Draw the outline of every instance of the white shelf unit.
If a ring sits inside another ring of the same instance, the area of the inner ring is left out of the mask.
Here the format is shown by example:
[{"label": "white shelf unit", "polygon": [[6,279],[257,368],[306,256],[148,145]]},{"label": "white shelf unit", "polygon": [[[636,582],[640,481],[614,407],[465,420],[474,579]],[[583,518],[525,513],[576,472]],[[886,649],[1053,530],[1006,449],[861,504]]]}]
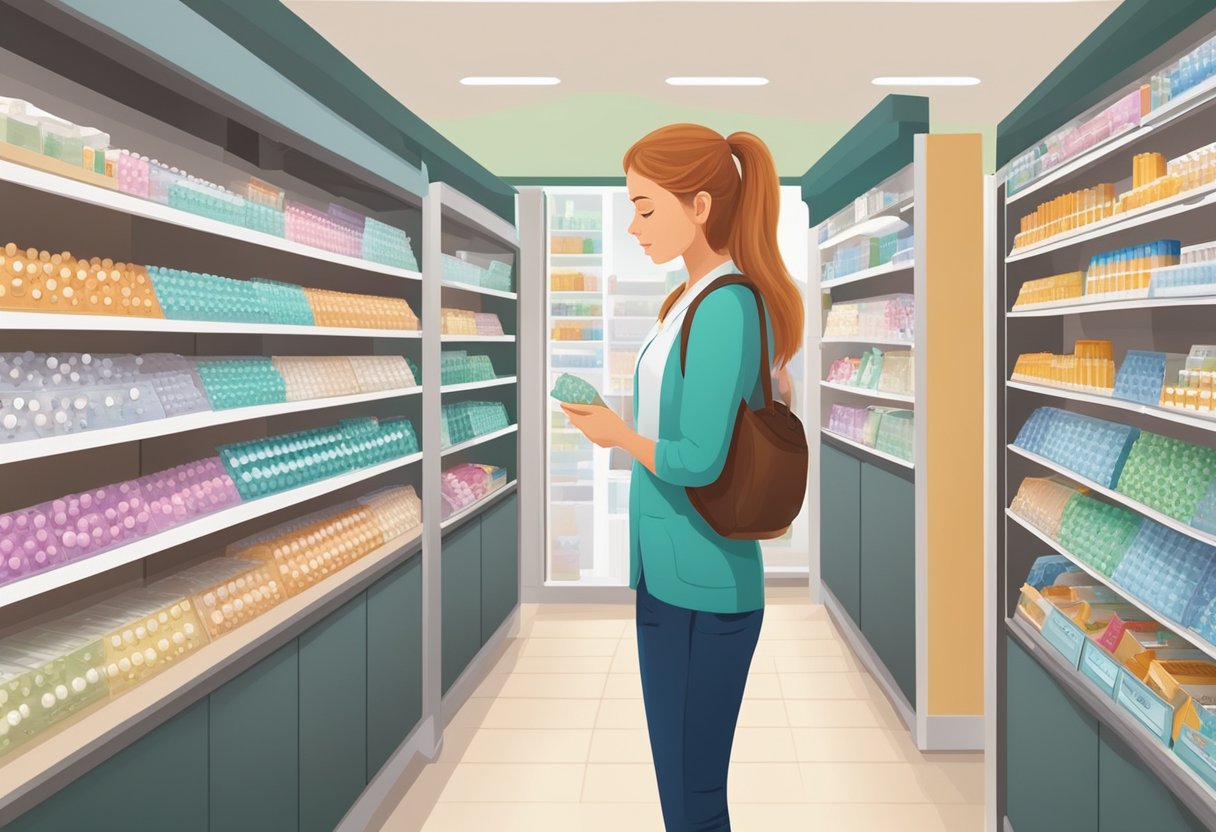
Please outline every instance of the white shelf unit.
[{"label": "white shelf unit", "polygon": [[[1104,586],[1215,660],[1216,646],[1115,583],[1011,508],[1024,478],[1057,475],[1089,490],[1092,495],[1212,547],[1215,537],[1014,444],[1024,424],[1038,408],[1047,406],[1123,424],[1201,446],[1216,447],[1216,420],[1201,412],[1146,405],[1109,396],[1011,379],[1018,355],[1039,352],[1070,354],[1077,340],[1110,340],[1118,367],[1130,349],[1185,354],[1193,344],[1210,344],[1213,296],[1123,298],[1098,295],[1019,308],[1013,305],[1025,281],[1086,269],[1092,256],[1157,239],[1178,239],[1184,247],[1215,240],[1216,188],[1203,187],[1023,248],[1011,247],[1022,217],[1056,196],[1105,182],[1115,182],[1117,194],[1129,190],[1135,155],[1160,151],[1169,159],[1207,145],[1216,115],[1216,78],[1144,116],[1141,122],[1007,196],[1004,170],[998,172],[988,191],[990,319],[997,322],[988,357],[993,383],[990,394],[988,512],[991,529],[988,550],[988,662],[991,753],[990,783],[1026,778],[1025,772],[1010,768],[1007,733],[1027,730],[1024,705],[1016,725],[1010,715],[1013,698],[1025,695],[1029,681],[1008,675],[1014,664],[997,659],[1017,645],[1068,695],[1060,701],[1098,723],[1100,732],[1127,747],[1125,764],[1141,772],[1172,819],[1145,805],[1165,825],[1180,825],[1183,810],[1204,828],[1216,828],[1216,794],[1166,744],[1148,734],[1128,710],[1088,680],[1017,614],[1017,600],[1033,561],[1046,552],[1063,555],[1098,585]],[[1209,14],[1155,54],[1166,64],[1196,44],[1182,41],[1209,38],[1216,29],[1216,15]],[[988,822],[1026,825],[1027,806],[992,804]],[[1045,756],[1034,776],[1041,779],[1074,771]],[[1105,103],[1117,100],[1145,80],[1122,79],[1127,85]],[[1058,796],[1043,794],[1041,810],[1055,803]],[[1067,729],[1056,713],[1041,717]],[[1098,794],[1103,806],[1112,798]]]},{"label": "white shelf unit", "polygon": [[78,314],[64,314],[0,310],[0,331],[13,330],[140,333],[152,334],[165,333],[262,336],[269,335],[320,337],[368,338],[406,340],[423,338],[421,330],[390,330],[317,326],[305,326],[259,323],[239,323],[160,319]]},{"label": "white shelf unit", "polygon": [[[973,678],[958,674],[951,680],[975,699],[974,710],[935,710],[930,692],[946,682],[929,657],[944,652],[968,655],[934,620],[941,612],[925,600],[942,591],[942,574],[955,573],[959,586],[972,584],[977,602],[982,591],[972,557],[983,538],[978,518],[957,524],[951,536],[931,512],[975,515],[949,491],[959,477],[981,476],[982,437],[973,429],[956,430],[959,421],[979,422],[979,355],[954,402],[945,401],[944,356],[962,348],[962,340],[979,338],[981,297],[974,279],[983,252],[963,229],[978,225],[979,139],[974,136],[940,136],[915,134],[906,151],[912,162],[848,203],[837,216],[854,211],[880,191],[913,194],[820,243],[820,226],[809,232],[810,272],[809,343],[815,352],[807,411],[812,467],[809,489],[813,587],[922,750],[979,749],[983,745],[982,681],[978,673],[979,657],[958,660],[977,667]],[[895,294],[912,294],[916,308],[913,339],[858,335],[824,336],[830,307],[836,304],[865,302]],[[912,460],[904,459],[829,429],[833,406],[912,411]],[[890,393],[826,380],[834,362],[875,349],[912,352],[912,393]],[[838,247],[870,234],[893,234],[911,225],[914,245],[913,262],[881,265],[828,281],[822,280],[823,268]],[[976,204],[956,207],[930,195],[965,193],[968,179],[975,181]],[[968,322],[946,333],[949,321],[963,318]],[[975,393],[974,413],[964,403]],[[936,216],[925,211],[926,205],[938,205]],[[976,603],[974,627],[982,619]],[[936,364],[928,351],[936,343]],[[947,448],[952,431],[958,444]]]}]

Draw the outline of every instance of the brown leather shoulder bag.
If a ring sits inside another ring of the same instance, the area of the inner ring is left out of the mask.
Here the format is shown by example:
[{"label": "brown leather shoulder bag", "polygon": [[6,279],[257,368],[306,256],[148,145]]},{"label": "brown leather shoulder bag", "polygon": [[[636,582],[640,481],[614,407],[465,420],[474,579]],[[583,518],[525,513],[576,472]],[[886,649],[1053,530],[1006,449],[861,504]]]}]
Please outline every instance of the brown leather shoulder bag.
[{"label": "brown leather shoulder bag", "polygon": [[800,513],[805,497],[809,463],[809,451],[805,430],[800,420],[784,403],[774,400],[768,346],[768,330],[763,298],[758,289],[742,275],[730,275],[718,279],[692,301],[683,319],[680,345],[681,373],[684,369],[692,324],[697,307],[711,292],[728,285],[746,286],[755,297],[760,326],[760,378],[764,395],[763,407],[753,411],[749,405],[750,390],[740,403],[726,463],[719,478],[709,486],[686,488],[691,503],[716,533],[726,538],[760,540],[781,537]]}]

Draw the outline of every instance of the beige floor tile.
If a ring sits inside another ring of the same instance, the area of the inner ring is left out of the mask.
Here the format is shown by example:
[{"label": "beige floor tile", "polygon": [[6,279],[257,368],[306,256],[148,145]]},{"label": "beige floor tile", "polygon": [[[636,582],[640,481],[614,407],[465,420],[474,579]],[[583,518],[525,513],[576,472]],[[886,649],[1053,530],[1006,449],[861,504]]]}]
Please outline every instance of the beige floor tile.
[{"label": "beige floor tile", "polygon": [[936,766],[905,763],[801,763],[803,780],[813,802],[826,803],[974,803],[972,791],[965,777],[960,780]]},{"label": "beige floor tile", "polygon": [[658,804],[659,797],[653,764],[648,763],[591,763],[587,765],[581,800],[586,803],[608,803],[617,802]]},{"label": "beige floor tile", "polygon": [[455,771],[456,764],[435,763],[426,766],[409,788],[382,828],[388,832],[419,832],[436,804],[449,779]]},{"label": "beige floor tile", "polygon": [[538,638],[524,640],[520,652],[520,656],[537,657],[598,657],[603,656],[612,657],[617,653],[620,642],[620,638]]},{"label": "beige floor tile", "polygon": [[792,586],[770,586],[765,589],[766,603],[783,603],[787,602],[799,604],[806,603],[809,596],[808,586],[804,583]]},{"label": "beige floor tile", "polygon": [[792,733],[788,727],[737,727],[732,748],[731,761],[741,763],[762,763],[797,762],[797,755]]},{"label": "beige floor tile", "polygon": [[498,667],[505,673],[528,674],[607,674],[612,666],[613,659],[606,656],[571,656],[559,657],[519,656],[512,662],[501,662]]},{"label": "beige floor tile", "polygon": [[748,677],[744,694],[744,701],[755,699],[771,699],[778,700],[782,698],[782,691],[779,676],[775,674],[753,674]]},{"label": "beige floor tile", "polygon": [[640,698],[620,699],[612,699],[604,698],[599,704],[599,709],[595,724],[596,729],[646,729],[646,718],[644,704]]},{"label": "beige floor tile", "polygon": [[[859,803],[843,804],[754,804],[738,803],[731,806],[732,827],[741,832],[791,830],[831,830],[835,832],[955,832],[979,832],[983,829],[982,812],[976,813],[977,807],[957,807],[965,811],[960,813],[950,809],[924,804],[897,804],[879,805]],[[958,827],[955,817],[971,824]]]},{"label": "beige floor tile", "polygon": [[940,805],[933,807],[941,819],[944,832],[970,832],[983,829],[985,820],[985,806],[981,803],[969,805]]},{"label": "beige floor tile", "polygon": [[799,762],[918,762],[920,756],[906,731],[894,731],[877,728],[835,727],[793,728],[793,734]]},{"label": "beige floor tile", "polygon": [[749,667],[749,675],[760,675],[773,674],[778,672],[776,664],[772,656],[755,656],[755,654]]},{"label": "beige floor tile", "polygon": [[467,728],[450,728],[444,731],[439,757],[435,762],[453,764],[461,762],[474,738],[481,729],[477,726]]},{"label": "beige floor tile", "polygon": [[629,655],[635,658],[638,656],[638,644],[636,638],[632,632],[627,632],[618,642],[616,655]]},{"label": "beige floor tile", "polygon": [[611,662],[610,673],[625,673],[636,674],[640,673],[639,658],[635,649],[633,652],[618,652]]},{"label": "beige floor tile", "polygon": [[837,634],[833,626],[827,620],[765,620],[763,625],[761,638],[789,640],[806,639],[837,639]]},{"label": "beige floor tile", "polygon": [[632,604],[589,604],[577,603],[573,604],[546,604],[536,605],[535,620],[542,620],[560,619],[564,620],[577,619],[604,619],[613,620],[634,618],[635,610]]},{"label": "beige floor tile", "polygon": [[609,674],[603,693],[603,699],[641,699],[642,695],[641,683],[638,675],[620,673],[622,674]]},{"label": "beige floor tile", "polygon": [[486,716],[494,706],[496,700],[492,698],[475,698],[468,699],[448,724],[446,729],[476,728],[481,726]]},{"label": "beige floor tile", "polygon": [[589,761],[593,763],[650,763],[652,759],[648,732],[644,729],[597,729],[592,736]]},{"label": "beige floor tile", "polygon": [[425,832],[623,832],[664,832],[658,804],[617,803],[545,804],[511,803],[489,804],[446,803],[438,806],[423,828]]},{"label": "beige floor tile", "polygon": [[499,729],[591,729],[595,727],[600,701],[596,699],[523,699],[501,698],[492,700],[472,700],[492,703],[480,721],[480,727]]},{"label": "beige floor tile", "polygon": [[839,656],[794,656],[774,657],[772,660],[777,672],[784,673],[820,673],[857,672],[861,667],[848,656],[841,655]]},{"label": "beige floor tile", "polygon": [[784,699],[868,699],[871,693],[864,683],[865,674],[855,673],[819,673],[815,674],[778,674]]},{"label": "beige floor tile", "polygon": [[[732,762],[728,777],[728,803],[731,807],[741,804],[762,804],[807,803],[807,794],[802,782],[800,770],[796,763],[748,763]],[[752,828],[742,825],[741,829],[746,830]]]},{"label": "beige floor tile", "polygon": [[522,635],[529,638],[560,638],[565,639],[580,638],[591,639],[614,638],[618,639],[623,636],[627,622],[625,620],[579,619],[558,620],[554,619],[536,619]]},{"label": "beige floor tile", "polygon": [[849,654],[843,642],[836,639],[795,639],[773,638],[767,639],[762,635],[756,650],[756,657],[819,656],[841,656]]},{"label": "beige floor tile", "polygon": [[508,729],[480,729],[472,738],[459,761],[470,763],[583,763],[587,762],[593,730],[530,730]]},{"label": "beige floor tile", "polygon": [[783,702],[791,726],[810,728],[830,727],[851,728],[884,728],[892,730],[906,730],[888,703],[859,699],[787,699]]},{"label": "beige floor tile", "polygon": [[827,620],[828,616],[825,608],[821,605],[812,605],[808,603],[790,602],[792,603],[778,603],[766,605],[765,614],[765,621],[782,620]]},{"label": "beige floor tile", "polygon": [[498,697],[505,698],[599,699],[603,695],[607,674],[550,674],[536,673],[534,674],[515,674],[504,678],[504,683],[497,693]]},{"label": "beige floor tile", "polygon": [[784,701],[776,699],[745,699],[741,706],[738,721],[739,727],[789,727],[789,722]]},{"label": "beige floor tile", "polygon": [[439,798],[440,802],[463,802],[467,803],[488,802],[574,803],[581,801],[585,764],[500,764],[461,763],[455,767]]}]

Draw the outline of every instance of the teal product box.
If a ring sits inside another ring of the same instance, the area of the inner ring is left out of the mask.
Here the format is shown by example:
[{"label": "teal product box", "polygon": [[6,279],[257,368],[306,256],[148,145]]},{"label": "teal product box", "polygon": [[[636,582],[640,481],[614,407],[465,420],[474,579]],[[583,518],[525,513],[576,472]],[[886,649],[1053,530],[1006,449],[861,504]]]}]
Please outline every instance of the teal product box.
[{"label": "teal product box", "polygon": [[1110,698],[1115,698],[1120,676],[1124,673],[1121,664],[1092,639],[1088,639],[1083,648],[1080,663],[1080,672],[1092,682]]},{"label": "teal product box", "polygon": [[1074,669],[1078,667],[1087,639],[1085,632],[1065,615],[1057,610],[1053,610],[1046,620],[1042,628],[1042,636],[1067,659]]},{"label": "teal product box", "polygon": [[1116,701],[1166,746],[1171,743],[1174,715],[1174,706],[1167,702],[1145,684],[1130,673],[1122,672],[1119,679],[1116,696]]},{"label": "teal product box", "polygon": [[1175,755],[1212,788],[1216,788],[1216,739],[1203,735],[1190,726],[1183,726],[1178,739],[1174,746]]}]

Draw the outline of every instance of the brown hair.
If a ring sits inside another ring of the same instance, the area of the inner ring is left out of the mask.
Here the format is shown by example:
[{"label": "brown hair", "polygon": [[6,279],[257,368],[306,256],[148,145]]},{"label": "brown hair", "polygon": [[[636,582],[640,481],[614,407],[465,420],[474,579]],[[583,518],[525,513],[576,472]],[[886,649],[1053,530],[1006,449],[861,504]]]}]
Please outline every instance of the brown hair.
[{"label": "brown hair", "polygon": [[674,124],[655,130],[635,143],[624,156],[625,172],[631,169],[686,201],[703,191],[713,198],[705,231],[708,243],[714,251],[727,251],[745,276],[756,285],[764,298],[772,324],[775,350],[774,365],[783,366],[801,349],[805,313],[801,294],[786,268],[778,248],[779,182],[772,157],[763,141],[751,133],[737,132],[725,137],[710,128],[692,124]]}]

